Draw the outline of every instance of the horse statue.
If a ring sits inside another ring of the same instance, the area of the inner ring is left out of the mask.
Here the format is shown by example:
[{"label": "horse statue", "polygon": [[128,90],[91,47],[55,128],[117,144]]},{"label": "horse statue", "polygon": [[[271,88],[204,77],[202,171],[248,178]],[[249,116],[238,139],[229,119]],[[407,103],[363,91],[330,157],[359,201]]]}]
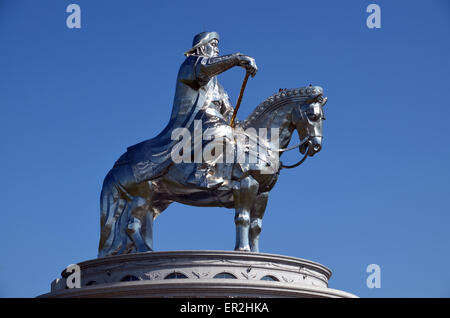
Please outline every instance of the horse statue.
[{"label": "horse statue", "polygon": [[[322,138],[322,125],[324,118],[323,107],[327,100],[321,87],[311,86],[281,90],[263,101],[250,115],[246,120],[237,123],[231,132],[246,138],[237,138],[235,149],[243,149],[261,159],[255,163],[229,162],[210,162],[209,169],[204,169],[204,163],[173,163],[167,168],[164,174],[151,180],[136,181],[129,163],[118,161],[105,178],[101,194],[101,235],[99,245],[99,257],[129,253],[153,251],[153,222],[173,201],[192,206],[234,208],[236,233],[235,250],[259,252],[259,238],[270,189],[274,187],[281,169],[295,167],[321,150]],[[217,186],[207,187],[188,181],[184,172],[187,168],[193,170],[200,179],[216,174],[215,170],[228,171],[228,178],[224,178]],[[253,148],[244,143],[249,140],[257,138],[254,132],[264,130],[277,131],[277,138],[259,143],[261,147]],[[300,162],[291,166],[281,164],[280,157],[286,151],[297,147],[304,156]],[[301,143],[288,148],[292,136],[296,129]]]}]

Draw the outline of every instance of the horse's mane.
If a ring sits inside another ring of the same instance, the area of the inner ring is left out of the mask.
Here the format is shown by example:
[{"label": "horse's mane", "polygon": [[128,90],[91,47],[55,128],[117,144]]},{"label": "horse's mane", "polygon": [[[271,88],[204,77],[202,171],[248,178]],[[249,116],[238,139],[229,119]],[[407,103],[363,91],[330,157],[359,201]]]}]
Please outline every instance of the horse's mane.
[{"label": "horse's mane", "polygon": [[318,86],[311,86],[298,88],[286,89],[281,89],[276,93],[267,98],[259,104],[249,116],[242,123],[243,126],[246,126],[252,122],[258,119],[265,114],[274,111],[280,107],[286,104],[286,101],[290,101],[294,98],[299,102],[305,102],[319,95],[323,94],[323,89]]}]

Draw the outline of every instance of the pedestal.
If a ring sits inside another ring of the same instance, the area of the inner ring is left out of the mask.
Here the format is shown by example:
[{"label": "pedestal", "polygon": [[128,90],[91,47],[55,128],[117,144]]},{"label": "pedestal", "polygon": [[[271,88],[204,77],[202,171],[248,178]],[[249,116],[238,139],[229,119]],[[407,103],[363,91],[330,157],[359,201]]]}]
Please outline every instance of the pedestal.
[{"label": "pedestal", "polygon": [[79,263],[80,268],[81,288],[67,289],[66,284],[66,278],[68,274],[63,271],[61,278],[55,280],[51,286],[51,292],[39,297],[328,297],[357,297],[349,293],[328,288],[328,282],[331,276],[331,271],[323,265],[307,260],[286,256],[270,254],[229,251],[168,251],[166,252],[152,252],[104,257]]}]

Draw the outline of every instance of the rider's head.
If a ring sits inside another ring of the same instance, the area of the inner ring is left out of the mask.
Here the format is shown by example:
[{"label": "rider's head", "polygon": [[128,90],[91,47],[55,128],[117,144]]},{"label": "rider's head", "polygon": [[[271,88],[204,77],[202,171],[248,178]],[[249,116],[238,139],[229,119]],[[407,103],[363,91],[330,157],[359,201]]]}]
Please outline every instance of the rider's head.
[{"label": "rider's head", "polygon": [[193,55],[199,55],[203,56],[212,57],[218,56],[219,52],[218,44],[219,40],[219,35],[215,32],[203,32],[198,34],[194,38],[192,48],[185,53],[186,56]]},{"label": "rider's head", "polygon": [[210,57],[216,57],[219,55],[218,40],[216,39],[212,39],[212,40],[203,45],[196,49],[196,55],[200,55]]}]

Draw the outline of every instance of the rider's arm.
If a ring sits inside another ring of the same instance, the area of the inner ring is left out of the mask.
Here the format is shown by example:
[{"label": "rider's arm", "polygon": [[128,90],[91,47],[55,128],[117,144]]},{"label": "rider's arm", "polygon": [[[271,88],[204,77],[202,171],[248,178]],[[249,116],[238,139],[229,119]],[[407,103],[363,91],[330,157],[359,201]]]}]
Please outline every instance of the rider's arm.
[{"label": "rider's arm", "polygon": [[219,57],[214,57],[208,58],[204,57],[199,59],[199,60],[196,64],[195,70],[195,74],[198,80],[204,85],[213,77],[228,70],[229,69],[240,64],[240,58],[239,60],[240,53],[231,54]]}]

